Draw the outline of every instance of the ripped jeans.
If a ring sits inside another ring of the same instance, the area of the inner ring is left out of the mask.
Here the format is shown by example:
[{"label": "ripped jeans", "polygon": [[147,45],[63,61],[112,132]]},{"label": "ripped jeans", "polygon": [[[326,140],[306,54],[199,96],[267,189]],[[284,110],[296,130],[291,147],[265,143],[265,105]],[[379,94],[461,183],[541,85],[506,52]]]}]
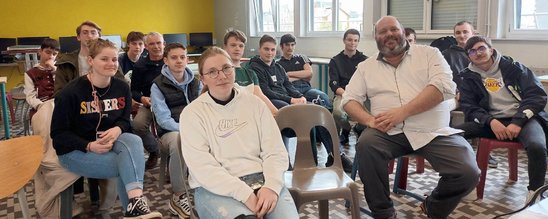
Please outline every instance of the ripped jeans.
[{"label": "ripped jeans", "polygon": [[[202,187],[195,188],[195,208],[200,218],[235,218],[242,214],[247,215],[251,215],[254,213],[249,209],[247,208],[245,204],[231,197],[217,195],[208,191]],[[275,209],[264,217],[267,219],[288,218],[299,218],[299,216],[294,202],[287,188],[283,187],[280,193]]]}]

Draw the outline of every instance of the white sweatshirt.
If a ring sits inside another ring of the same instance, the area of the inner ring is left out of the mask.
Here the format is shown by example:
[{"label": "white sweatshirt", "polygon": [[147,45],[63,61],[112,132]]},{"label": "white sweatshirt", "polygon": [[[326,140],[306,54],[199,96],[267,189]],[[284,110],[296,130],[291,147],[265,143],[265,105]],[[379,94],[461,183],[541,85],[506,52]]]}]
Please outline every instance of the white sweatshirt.
[{"label": "white sweatshirt", "polygon": [[189,184],[192,188],[201,187],[215,194],[232,197],[237,200],[245,203],[253,191],[249,186],[238,178],[252,173],[263,172],[265,179],[265,187],[269,188],[279,194],[284,184],[283,175],[288,167],[288,154],[284,146],[279,129],[272,115],[264,102],[249,92],[241,92],[239,88],[234,88],[236,92],[234,98],[225,106],[215,103],[208,93],[204,93],[185,108],[180,117],[180,132],[183,155],[190,172]]}]

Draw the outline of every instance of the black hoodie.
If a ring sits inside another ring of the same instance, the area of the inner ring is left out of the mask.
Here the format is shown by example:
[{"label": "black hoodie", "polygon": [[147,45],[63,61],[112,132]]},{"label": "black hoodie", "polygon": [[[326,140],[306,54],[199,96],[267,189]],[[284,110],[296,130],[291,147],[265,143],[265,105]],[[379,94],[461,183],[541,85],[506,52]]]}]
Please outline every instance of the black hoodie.
[{"label": "black hoodie", "polygon": [[283,67],[274,61],[269,65],[262,61],[259,56],[254,56],[250,61],[249,67],[257,73],[258,78],[261,89],[266,96],[270,99],[277,99],[282,100],[288,103],[291,103],[291,98],[299,98],[303,96],[293,85],[290,81]]}]

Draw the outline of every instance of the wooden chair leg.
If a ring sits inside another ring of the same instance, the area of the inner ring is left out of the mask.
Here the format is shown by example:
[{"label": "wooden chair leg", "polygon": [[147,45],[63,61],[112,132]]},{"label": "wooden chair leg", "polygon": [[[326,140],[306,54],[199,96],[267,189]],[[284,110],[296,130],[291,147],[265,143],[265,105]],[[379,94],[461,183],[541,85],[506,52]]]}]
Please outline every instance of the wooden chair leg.
[{"label": "wooden chair leg", "polygon": [[486,144],[482,146],[482,142],[480,139],[480,145],[479,143],[476,157],[477,156],[476,158],[478,166],[479,167],[481,172],[480,179],[480,180],[477,186],[477,198],[479,199],[483,199],[485,184],[486,177],[487,173],[487,169],[490,150],[490,146]]},{"label": "wooden chair leg", "polygon": [[408,174],[408,170],[409,158],[407,157],[401,157],[402,161],[401,169],[398,178],[399,176],[399,182],[398,187],[401,189],[406,190]]},{"label": "wooden chair leg", "polygon": [[322,219],[328,219],[329,217],[329,209],[328,200],[319,200],[318,202],[319,214],[319,218]]},{"label": "wooden chair leg", "polygon": [[415,157],[416,163],[416,172],[419,173],[424,173],[425,159],[422,157]]},{"label": "wooden chair leg", "polygon": [[508,156],[509,174],[509,181],[514,182],[518,180],[517,175],[517,149],[508,149]]},{"label": "wooden chair leg", "polygon": [[388,165],[388,174],[392,174],[393,172],[395,160],[391,160]]}]

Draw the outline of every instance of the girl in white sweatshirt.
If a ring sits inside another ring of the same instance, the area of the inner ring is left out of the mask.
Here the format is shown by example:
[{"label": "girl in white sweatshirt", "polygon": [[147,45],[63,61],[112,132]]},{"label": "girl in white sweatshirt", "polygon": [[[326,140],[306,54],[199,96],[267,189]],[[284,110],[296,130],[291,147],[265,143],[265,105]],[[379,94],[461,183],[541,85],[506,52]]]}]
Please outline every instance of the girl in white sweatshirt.
[{"label": "girl in white sweatshirt", "polygon": [[196,209],[201,218],[233,218],[243,215],[254,215],[260,218],[298,218],[298,213],[294,203],[288,191],[284,186],[283,175],[288,167],[288,156],[275,120],[266,105],[258,98],[251,93],[243,92],[234,85],[235,76],[234,67],[228,54],[223,50],[217,47],[212,47],[203,53],[198,64],[202,82],[209,89],[184,109],[180,117],[180,127],[183,156],[189,168],[190,176],[189,182],[191,187],[195,189],[195,197]]}]

